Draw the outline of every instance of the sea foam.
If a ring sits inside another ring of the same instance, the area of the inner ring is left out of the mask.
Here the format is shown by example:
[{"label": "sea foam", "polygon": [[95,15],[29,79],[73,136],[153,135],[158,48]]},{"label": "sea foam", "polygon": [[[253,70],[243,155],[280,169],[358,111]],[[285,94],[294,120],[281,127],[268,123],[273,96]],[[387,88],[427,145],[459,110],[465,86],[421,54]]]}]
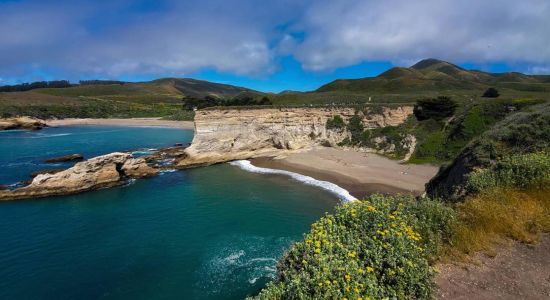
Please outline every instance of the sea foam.
[{"label": "sea foam", "polygon": [[250,161],[246,160],[238,160],[236,161],[230,162],[230,164],[239,167],[244,170],[255,173],[266,174],[276,174],[285,175],[290,177],[305,184],[318,187],[326,190],[336,195],[343,201],[350,202],[358,199],[351,195],[348,191],[337,185],[331,182],[318,180],[311,177],[296,173],[284,170],[265,168],[254,166]]}]

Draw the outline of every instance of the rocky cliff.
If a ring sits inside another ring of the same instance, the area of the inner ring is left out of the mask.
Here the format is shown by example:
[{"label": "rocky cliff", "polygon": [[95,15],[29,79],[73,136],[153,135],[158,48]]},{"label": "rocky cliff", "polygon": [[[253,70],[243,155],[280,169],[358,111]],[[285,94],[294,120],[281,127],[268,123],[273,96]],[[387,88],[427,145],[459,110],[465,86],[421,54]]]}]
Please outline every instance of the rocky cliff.
[{"label": "rocky cliff", "polygon": [[[347,122],[356,112],[356,108],[334,107],[325,108],[276,108],[254,109],[209,109],[197,111],[195,117],[195,135],[191,146],[186,149],[186,157],[178,161],[178,167],[184,167],[209,164],[238,159],[244,159],[264,155],[275,155],[288,151],[305,149],[318,145],[334,146],[350,134],[344,129],[326,129],[327,120],[339,115]],[[357,112],[362,119],[365,128],[374,128],[400,125],[413,113],[413,107],[407,106],[392,108],[367,109]]]},{"label": "rocky cliff", "polygon": [[40,129],[47,126],[45,122],[39,119],[28,117],[18,117],[16,118],[0,118],[0,130],[21,129],[30,129],[35,130]]}]

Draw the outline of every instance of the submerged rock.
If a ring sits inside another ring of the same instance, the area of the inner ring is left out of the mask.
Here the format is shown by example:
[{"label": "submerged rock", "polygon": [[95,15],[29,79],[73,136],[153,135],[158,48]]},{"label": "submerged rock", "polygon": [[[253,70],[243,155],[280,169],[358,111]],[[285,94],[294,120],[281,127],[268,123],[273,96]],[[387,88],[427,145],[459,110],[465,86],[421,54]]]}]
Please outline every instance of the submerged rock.
[{"label": "submerged rock", "polygon": [[147,165],[146,161],[142,158],[133,158],[132,154],[117,152],[92,158],[86,161],[80,162],[68,169],[54,174],[49,173],[45,174],[39,174],[26,186],[12,190],[0,190],[0,200],[11,200],[73,194],[103,188],[111,187],[123,184],[130,178],[138,178],[152,176],[157,174],[158,170]]},{"label": "submerged rock", "polygon": [[17,117],[15,118],[0,118],[0,130],[26,129],[37,130],[41,129],[48,126],[44,121],[39,119],[28,117]]},{"label": "submerged rock", "polygon": [[80,154],[71,154],[63,156],[57,157],[56,157],[45,160],[46,163],[53,163],[62,162],[73,161],[82,160],[85,158]]}]

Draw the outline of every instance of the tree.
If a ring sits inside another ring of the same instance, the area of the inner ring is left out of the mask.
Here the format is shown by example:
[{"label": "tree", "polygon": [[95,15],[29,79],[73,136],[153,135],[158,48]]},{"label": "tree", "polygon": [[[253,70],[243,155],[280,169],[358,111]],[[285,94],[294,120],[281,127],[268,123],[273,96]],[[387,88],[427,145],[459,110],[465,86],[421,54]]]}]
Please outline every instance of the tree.
[{"label": "tree", "polygon": [[350,131],[352,144],[355,144],[361,141],[361,138],[364,130],[364,126],[362,121],[362,117],[357,114],[355,114],[355,115],[351,117],[347,126],[348,130]]},{"label": "tree", "polygon": [[340,130],[345,128],[345,123],[343,119],[340,115],[335,115],[332,119],[328,119],[326,123],[326,129],[331,129]]},{"label": "tree", "polygon": [[491,98],[496,98],[500,96],[499,91],[494,88],[491,87],[486,90],[482,96],[482,97]]},{"label": "tree", "polygon": [[440,120],[452,116],[458,106],[457,102],[448,97],[444,96],[440,96],[435,98],[419,100],[415,105],[413,110],[414,114],[418,121],[421,121],[429,119]]}]

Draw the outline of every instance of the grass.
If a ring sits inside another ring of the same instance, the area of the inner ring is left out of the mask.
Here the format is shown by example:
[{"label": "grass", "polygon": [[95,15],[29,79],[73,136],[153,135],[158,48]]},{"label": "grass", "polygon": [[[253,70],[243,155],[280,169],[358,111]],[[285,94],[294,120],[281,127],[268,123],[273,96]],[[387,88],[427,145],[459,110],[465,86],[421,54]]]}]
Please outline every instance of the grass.
[{"label": "grass", "polygon": [[535,243],[543,232],[550,232],[550,190],[518,190],[506,188],[500,188],[467,198],[465,202],[457,205],[458,222],[452,226],[453,237],[448,249],[449,255],[461,257],[465,255],[470,255],[480,251],[491,253],[495,252],[495,247],[509,239],[527,243]]}]

